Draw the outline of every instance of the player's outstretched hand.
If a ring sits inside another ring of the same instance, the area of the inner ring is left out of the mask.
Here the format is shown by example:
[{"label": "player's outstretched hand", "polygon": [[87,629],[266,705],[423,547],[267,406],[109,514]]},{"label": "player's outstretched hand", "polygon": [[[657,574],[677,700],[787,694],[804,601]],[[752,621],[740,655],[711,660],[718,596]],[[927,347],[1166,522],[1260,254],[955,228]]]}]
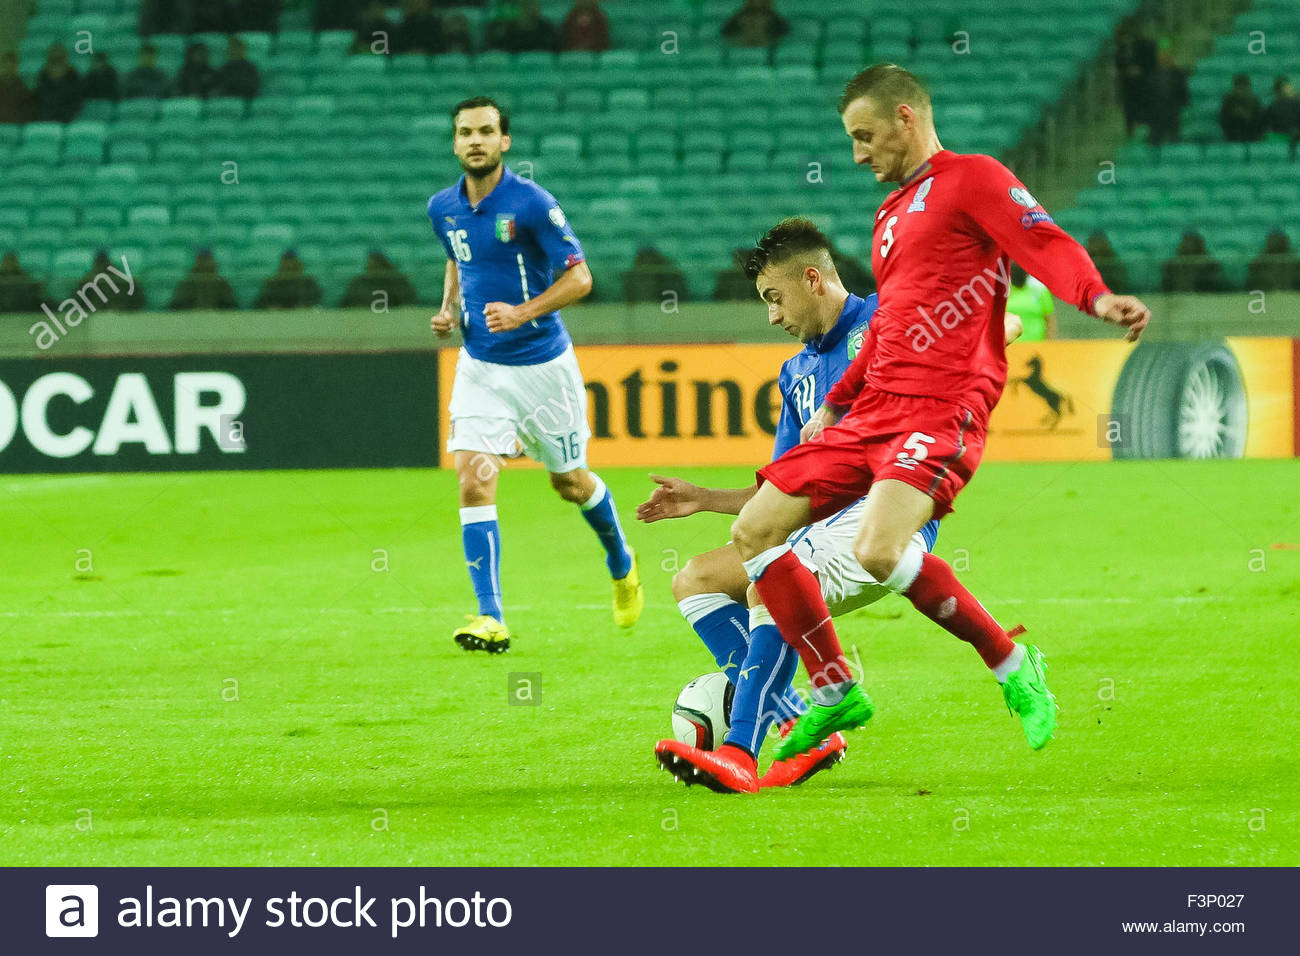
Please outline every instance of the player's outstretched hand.
[{"label": "player's outstretched hand", "polygon": [[485,305],[484,314],[489,331],[496,333],[513,330],[524,324],[527,320],[520,308],[505,302],[493,302]]},{"label": "player's outstretched hand", "polygon": [[1134,296],[1106,294],[1097,298],[1094,308],[1097,316],[1107,322],[1115,324],[1127,329],[1126,340],[1137,341],[1151,319],[1150,309]]},{"label": "player's outstretched hand", "polygon": [[661,519],[685,517],[702,510],[702,491],[700,487],[680,479],[655,475],[651,476],[657,486],[648,500],[636,507],[637,519],[650,524]]},{"label": "player's outstretched hand", "polygon": [[444,338],[450,335],[452,330],[456,324],[456,320],[449,309],[444,308],[432,317],[431,322],[431,327],[436,336],[440,338]]}]

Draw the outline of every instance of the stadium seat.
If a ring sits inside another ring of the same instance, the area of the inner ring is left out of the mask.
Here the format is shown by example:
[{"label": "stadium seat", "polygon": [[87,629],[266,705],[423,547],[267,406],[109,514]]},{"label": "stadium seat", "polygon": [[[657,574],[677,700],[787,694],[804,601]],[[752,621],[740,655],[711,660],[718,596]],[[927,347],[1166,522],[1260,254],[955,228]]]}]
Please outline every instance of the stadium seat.
[{"label": "stadium seat", "polygon": [[296,231],[292,225],[285,223],[262,222],[255,225],[250,232],[250,243],[257,244],[278,244],[282,249],[291,246],[295,239]]},{"label": "stadium seat", "polygon": [[0,205],[0,228],[21,230],[26,227],[29,223],[31,213],[26,205],[19,206],[6,203]]},{"label": "stadium seat", "polygon": [[88,140],[75,140],[64,143],[61,159],[64,164],[77,163],[88,163],[96,166],[104,160],[104,143]]},{"label": "stadium seat", "polygon": [[340,30],[338,31],[323,31],[317,34],[317,51],[324,59],[340,59],[348,55],[355,37],[353,31]]},{"label": "stadium seat", "polygon": [[202,150],[192,142],[183,140],[175,140],[169,139],[160,143],[155,152],[155,159],[159,162],[175,162],[196,165],[200,162],[203,156]]},{"label": "stadium seat", "polygon": [[136,206],[127,212],[127,223],[132,226],[166,226],[171,224],[171,214],[167,207],[159,205]]},{"label": "stadium seat", "polygon": [[123,218],[122,209],[116,205],[103,205],[98,204],[85,206],[82,210],[81,221],[84,226],[115,227],[121,225]]},{"label": "stadium seat", "polygon": [[222,118],[241,119],[246,115],[248,108],[248,101],[242,98],[232,97],[214,97],[206,101],[204,114],[207,119]]},{"label": "stadium seat", "polygon": [[134,98],[120,101],[117,105],[116,112],[116,118],[119,124],[123,121],[153,121],[158,114],[160,101],[155,99],[147,98]]}]

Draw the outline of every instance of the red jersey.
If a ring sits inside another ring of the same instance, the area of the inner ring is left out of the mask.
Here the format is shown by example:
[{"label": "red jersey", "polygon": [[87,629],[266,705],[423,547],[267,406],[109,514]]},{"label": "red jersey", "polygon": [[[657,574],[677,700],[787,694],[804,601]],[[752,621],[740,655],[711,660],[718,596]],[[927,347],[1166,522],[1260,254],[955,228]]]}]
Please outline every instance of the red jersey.
[{"label": "red jersey", "polygon": [[988,155],[960,155],[946,150],[937,153],[881,204],[874,224],[872,262],[880,303],[860,352],[825,400],[838,408],[851,405],[865,386],[889,393],[939,398],[969,408],[985,425],[1006,384],[1004,317],[1011,259],[1043,282],[1053,293],[1091,315],[1094,299],[1108,291],[1087,252],[1054,222],[1010,170]]}]

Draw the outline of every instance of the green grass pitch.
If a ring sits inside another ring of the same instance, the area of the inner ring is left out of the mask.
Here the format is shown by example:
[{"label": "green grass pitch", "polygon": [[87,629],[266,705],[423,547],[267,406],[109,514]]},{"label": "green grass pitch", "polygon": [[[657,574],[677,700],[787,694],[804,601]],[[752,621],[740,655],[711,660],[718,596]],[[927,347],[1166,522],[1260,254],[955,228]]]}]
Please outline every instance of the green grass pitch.
[{"label": "green grass pitch", "polygon": [[[463,654],[448,635],[473,604],[460,553],[453,474],[435,470],[0,477],[6,572],[0,576],[0,863],[8,865],[770,865],[1296,865],[1300,860],[1296,749],[1300,680],[1300,461],[985,465],[941,531],[938,550],[1005,625],[1023,622],[1046,652],[1061,711],[1056,741],[1032,753],[976,655],[894,598],[842,620],[841,635],[879,708],[839,767],[796,789],[733,798],[675,784],[651,757],[680,687],[714,666],[669,597],[670,569],[727,538],[728,518],[707,515],[641,527],[630,516],[651,487],[644,470],[603,468],[640,555],[649,604],[634,632],[611,627],[608,583],[595,537],[536,471],[506,469],[500,491],[506,601],[516,647],[502,657]],[[536,705],[508,704],[509,672],[541,673]],[[744,469],[692,469],[684,477],[721,486],[747,483]]]}]

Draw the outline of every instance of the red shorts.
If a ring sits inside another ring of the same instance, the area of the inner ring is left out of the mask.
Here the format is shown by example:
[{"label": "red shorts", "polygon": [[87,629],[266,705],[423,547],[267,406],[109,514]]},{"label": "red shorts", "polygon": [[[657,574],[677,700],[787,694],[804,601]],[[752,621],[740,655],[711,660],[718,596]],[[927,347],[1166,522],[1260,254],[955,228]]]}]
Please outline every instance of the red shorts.
[{"label": "red shorts", "polygon": [[824,430],[817,439],[799,444],[757,472],[759,484],[766,480],[788,495],[809,498],[813,521],[824,519],[863,497],[875,480],[898,479],[920,490],[935,501],[934,518],[950,514],[955,497],[973,475],[984,450],[986,426],[968,409],[939,399],[873,391],[863,395],[841,422]]}]

